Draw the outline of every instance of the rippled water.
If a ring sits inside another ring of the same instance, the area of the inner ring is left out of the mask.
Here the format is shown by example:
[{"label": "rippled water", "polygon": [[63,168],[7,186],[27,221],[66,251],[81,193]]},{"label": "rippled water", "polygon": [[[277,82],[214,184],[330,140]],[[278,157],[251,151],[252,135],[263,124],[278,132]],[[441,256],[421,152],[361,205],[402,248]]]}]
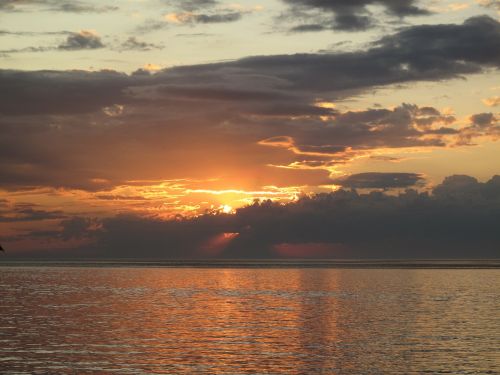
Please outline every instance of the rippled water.
[{"label": "rippled water", "polygon": [[208,269],[136,268],[6,268],[0,268],[0,373],[93,373],[252,374],[261,373],[288,374],[451,373],[455,374],[500,373],[500,270],[386,270],[312,269]]}]

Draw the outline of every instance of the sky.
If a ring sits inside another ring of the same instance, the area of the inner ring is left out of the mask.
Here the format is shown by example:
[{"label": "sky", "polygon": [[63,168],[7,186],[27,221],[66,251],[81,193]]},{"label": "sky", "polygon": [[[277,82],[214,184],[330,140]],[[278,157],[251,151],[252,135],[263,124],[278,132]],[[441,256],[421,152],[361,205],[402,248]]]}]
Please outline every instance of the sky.
[{"label": "sky", "polygon": [[[429,250],[443,245],[461,228],[471,236],[466,240],[455,235],[456,245],[484,242],[484,256],[498,256],[493,249],[500,239],[487,229],[498,219],[499,198],[500,144],[500,2],[493,0],[270,0],[266,1],[178,0],[67,1],[63,0],[0,0],[0,242],[9,254],[77,254],[81,256],[213,257],[370,256],[370,248],[398,247],[410,236],[422,249],[422,239],[434,238],[433,244],[424,243]],[[430,222],[438,216],[441,224],[454,222],[456,226],[434,233],[432,228],[409,235],[408,228]],[[424,256],[416,247],[403,254],[375,252],[377,256]],[[383,238],[374,234],[375,222],[390,229]],[[471,228],[472,220],[481,220],[483,231]],[[449,213],[469,218],[457,223]],[[334,226],[351,235],[340,236]],[[464,248],[455,254],[470,256]],[[442,254],[453,256],[449,248]]]}]

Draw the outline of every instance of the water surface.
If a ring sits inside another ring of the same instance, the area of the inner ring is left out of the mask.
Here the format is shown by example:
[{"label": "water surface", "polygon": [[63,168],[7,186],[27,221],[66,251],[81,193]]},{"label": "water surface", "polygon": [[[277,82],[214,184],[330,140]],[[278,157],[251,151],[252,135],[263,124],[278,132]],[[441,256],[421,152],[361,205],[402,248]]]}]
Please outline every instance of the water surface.
[{"label": "water surface", "polygon": [[1,267],[0,272],[0,374],[81,373],[263,374],[329,374],[432,373],[475,374],[500,373],[500,270],[306,269],[87,268],[57,267]]}]

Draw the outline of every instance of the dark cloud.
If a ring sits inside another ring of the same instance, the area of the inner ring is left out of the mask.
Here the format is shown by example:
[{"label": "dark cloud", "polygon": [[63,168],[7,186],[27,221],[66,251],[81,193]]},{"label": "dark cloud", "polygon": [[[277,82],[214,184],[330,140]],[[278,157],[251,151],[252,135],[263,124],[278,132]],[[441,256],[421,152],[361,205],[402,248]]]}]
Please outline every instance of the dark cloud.
[{"label": "dark cloud", "polygon": [[240,20],[244,15],[252,12],[252,10],[240,10],[225,6],[221,2],[213,0],[190,0],[186,1],[170,0],[166,0],[166,4],[174,8],[177,11],[169,14],[165,17],[172,22],[180,24],[209,24],[234,22]]},{"label": "dark cloud", "polygon": [[424,181],[423,177],[419,174],[413,173],[387,173],[368,172],[364,173],[355,174],[340,178],[334,179],[333,183],[349,188],[378,188],[382,189],[393,188],[405,188],[413,186]]},{"label": "dark cloud", "polygon": [[[129,85],[126,75],[112,71],[91,72],[83,71],[47,71],[31,72],[4,70],[0,72],[0,80],[5,90],[1,95],[0,114],[7,115],[62,114],[78,114],[94,111],[105,106],[113,105],[116,100],[123,99],[122,90]],[[5,117],[2,122],[4,130],[7,125]]]},{"label": "dark cloud", "polygon": [[67,37],[66,41],[59,45],[57,49],[64,50],[75,50],[96,49],[103,48],[104,44],[102,43],[101,39],[96,33],[85,30],[79,31],[81,32],[71,34]]},{"label": "dark cloud", "polygon": [[220,4],[220,2],[216,0],[163,0],[167,5],[175,7],[183,10],[192,12],[197,11],[201,9],[212,8]]},{"label": "dark cloud", "polygon": [[323,25],[319,24],[305,24],[301,25],[295,26],[290,29],[291,32],[316,32],[325,30],[327,28]]},{"label": "dark cloud", "polygon": [[462,128],[459,134],[459,138],[457,142],[458,145],[471,145],[474,139],[480,137],[484,136],[488,136],[495,140],[500,138],[500,126],[499,119],[491,113],[479,113],[471,116],[469,120],[470,124],[467,126]]},{"label": "dark cloud", "polygon": [[488,17],[475,17],[459,25],[430,25],[409,27],[376,42],[366,51],[248,57],[233,61],[169,68],[154,74],[142,70],[130,75],[109,71],[94,72],[72,71],[0,71],[0,185],[5,187],[48,186],[78,188],[94,191],[109,188],[128,179],[160,179],[166,175],[173,178],[204,178],[218,174],[222,164],[226,173],[237,175],[244,169],[253,181],[273,183],[271,178],[278,174],[283,177],[301,173],[305,184],[328,183],[328,169],[334,165],[347,162],[354,156],[380,148],[423,147],[469,144],[477,137],[488,136],[494,138],[500,133],[495,122],[487,126],[477,126],[489,121],[485,115],[477,116],[465,128],[457,125],[453,117],[442,114],[435,108],[403,104],[392,109],[372,108],[356,112],[335,110],[321,105],[322,101],[336,101],[392,84],[450,79],[500,66],[500,27],[498,22]]},{"label": "dark cloud", "polygon": [[74,13],[104,13],[118,10],[119,8],[117,6],[103,5],[98,6],[80,1],[72,1],[70,2],[56,1],[50,9],[52,11]]},{"label": "dark cloud", "polygon": [[194,22],[199,23],[206,23],[204,24],[213,23],[225,23],[237,21],[242,18],[242,12],[224,12],[226,13],[214,14],[198,14],[193,17]]},{"label": "dark cloud", "polygon": [[129,37],[128,39],[121,44],[120,49],[123,50],[147,51],[153,50],[154,49],[161,49],[164,47],[162,46],[157,44],[140,41],[135,37]]},{"label": "dark cloud", "polygon": [[190,12],[172,13],[167,16],[170,21],[174,23],[186,25],[193,24],[204,24],[225,23],[234,22],[240,20],[246,12],[240,11],[226,10],[222,9],[222,10],[217,9],[208,13],[194,13]]},{"label": "dark cloud", "polygon": [[92,229],[95,228],[95,220],[90,218],[76,216],[61,221],[61,230],[58,235],[64,240],[76,239],[80,239],[93,236]]},{"label": "dark cloud", "polygon": [[369,29],[375,25],[377,16],[371,13],[368,8],[370,6],[381,6],[389,15],[401,18],[411,16],[428,15],[430,11],[418,6],[419,0],[363,0],[359,1],[341,0],[283,0],[290,8],[285,18],[294,22],[298,20],[315,21],[292,27],[291,30],[296,32],[307,31],[321,31],[325,29],[329,29],[347,31],[356,31]]},{"label": "dark cloud", "polygon": [[12,204],[5,200],[0,202],[0,222],[12,223],[17,222],[27,222],[47,220],[60,219],[67,217],[61,210],[49,211],[37,208],[37,206],[29,203],[22,203]]},{"label": "dark cloud", "polygon": [[[77,218],[61,226],[58,236],[69,238],[91,238],[95,241],[75,252],[68,252],[69,256],[89,256],[93,257],[167,259],[217,258],[236,259],[246,258],[263,259],[295,256],[306,258],[318,256],[314,249],[319,247],[324,249],[319,256],[327,258],[391,258],[395,259],[494,258],[498,256],[500,208],[500,176],[495,176],[484,184],[469,176],[449,176],[429,194],[410,189],[396,196],[377,192],[364,194],[344,190],[302,198],[289,204],[260,201],[240,209],[233,215],[213,213],[190,219],[178,219],[169,221],[128,215],[121,215],[99,221]],[[294,248],[294,253],[287,253],[287,248]]]},{"label": "dark cloud", "polygon": [[473,124],[478,127],[484,127],[489,126],[495,123],[497,119],[495,117],[492,113],[482,113],[478,114],[472,115],[470,119],[472,123]]}]

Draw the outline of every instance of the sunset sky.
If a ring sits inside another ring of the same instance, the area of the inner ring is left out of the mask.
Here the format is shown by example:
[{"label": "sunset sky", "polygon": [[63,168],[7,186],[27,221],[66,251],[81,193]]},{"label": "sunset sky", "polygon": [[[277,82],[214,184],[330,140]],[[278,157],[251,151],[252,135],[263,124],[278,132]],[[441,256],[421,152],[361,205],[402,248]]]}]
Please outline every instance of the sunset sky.
[{"label": "sunset sky", "polygon": [[[127,217],[143,224],[198,216],[208,211],[229,214],[257,199],[289,203],[304,195],[354,188],[364,191],[381,190],[394,195],[410,188],[430,192],[449,175],[469,175],[484,183],[500,172],[500,2],[493,0],[238,0],[124,0],[120,1],[0,0],[0,243],[13,253],[44,249],[69,249],[92,243],[92,236],[82,235],[82,231],[98,231],[113,218]],[[225,232],[206,243],[226,243],[240,232]]]}]

